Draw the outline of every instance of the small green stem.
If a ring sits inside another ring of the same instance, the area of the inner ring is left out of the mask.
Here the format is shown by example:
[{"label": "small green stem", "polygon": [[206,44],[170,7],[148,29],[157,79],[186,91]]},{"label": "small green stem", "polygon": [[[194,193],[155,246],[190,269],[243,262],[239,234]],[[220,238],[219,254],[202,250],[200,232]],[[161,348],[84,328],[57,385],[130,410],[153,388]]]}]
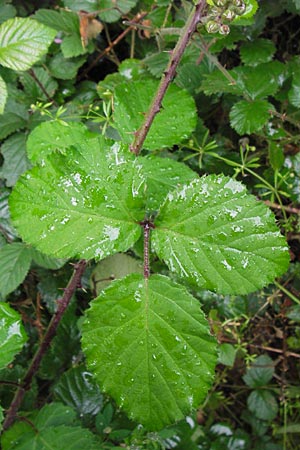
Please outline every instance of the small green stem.
[{"label": "small green stem", "polygon": [[300,305],[300,300],[288,290],[283,286],[279,283],[275,281],[274,282],[274,283],[277,287],[279,289],[285,294],[292,300],[299,305]]}]

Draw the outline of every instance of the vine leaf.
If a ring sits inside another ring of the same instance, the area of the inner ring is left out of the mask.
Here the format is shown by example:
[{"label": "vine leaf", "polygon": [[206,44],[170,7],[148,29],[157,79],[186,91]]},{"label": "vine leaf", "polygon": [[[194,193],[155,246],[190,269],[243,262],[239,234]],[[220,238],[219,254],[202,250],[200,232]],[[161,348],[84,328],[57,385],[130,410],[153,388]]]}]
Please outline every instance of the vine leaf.
[{"label": "vine leaf", "polygon": [[245,134],[249,134],[254,133],[260,130],[266,123],[270,117],[270,111],[274,110],[274,106],[270,103],[265,100],[255,100],[251,102],[241,100],[235,104],[232,108],[230,112],[230,121],[231,125],[240,135]]},{"label": "vine leaf", "polygon": [[286,271],[289,261],[289,256],[284,237],[280,234],[271,211],[263,204],[257,201],[254,196],[247,194],[246,189],[241,183],[227,177],[211,175],[197,180],[169,194],[157,217],[152,235],[152,245],[159,257],[164,260],[172,271],[177,272],[183,277],[204,288],[225,294],[244,294],[259,289]]},{"label": "vine leaf", "polygon": [[6,367],[13,359],[16,354],[20,352],[23,346],[27,340],[27,336],[24,329],[21,319],[20,315],[7,304],[2,302],[0,304],[0,325],[1,323],[0,332],[0,369]]},{"label": "vine leaf", "polygon": [[25,242],[32,244],[44,253],[53,255],[60,258],[77,256],[88,259],[93,258],[100,259],[117,252],[125,251],[137,241],[141,232],[139,223],[144,217],[144,207],[143,193],[145,178],[141,173],[142,167],[126,147],[118,143],[113,143],[99,136],[68,149],[66,156],[53,153],[41,167],[35,167],[20,178],[11,195],[10,204],[12,220]]},{"label": "vine leaf", "polygon": [[[144,147],[151,150],[167,147],[177,144],[188,138],[193,131],[196,125],[196,109],[194,100],[187,92],[174,85],[170,85],[162,104],[162,109],[156,116],[145,141]],[[115,126],[120,134],[123,141],[129,144],[133,141],[134,133],[139,129],[142,124],[150,106],[151,101],[158,87],[158,81],[150,79],[145,79],[141,81],[124,82],[117,85],[114,92],[114,116]]]},{"label": "vine leaf", "polygon": [[26,71],[44,55],[47,51],[49,46],[56,35],[56,31],[36,21],[29,18],[12,18],[0,25],[0,64],[13,70],[20,71]]},{"label": "vine leaf", "polygon": [[19,285],[24,279],[29,269],[31,261],[31,252],[26,246],[21,243],[15,243],[4,245],[0,250],[0,258],[1,262],[0,271],[0,293],[4,298],[11,292],[19,286]]},{"label": "vine leaf", "polygon": [[17,422],[3,434],[1,442],[3,450],[13,449],[18,450],[36,449],[43,450],[55,450],[59,449],[70,450],[80,450],[85,449],[94,450],[99,449],[99,441],[88,429],[80,427],[76,418],[76,412],[71,408],[58,403],[53,403],[44,406],[38,413],[29,417],[30,423],[24,422]]},{"label": "vine leaf", "polygon": [[82,342],[88,365],[103,389],[113,396],[119,405],[125,409],[131,418],[143,424],[147,429],[158,430],[175,421],[183,418],[193,407],[197,407],[203,400],[212,382],[216,356],[216,343],[209,331],[209,327],[197,301],[188,292],[184,287],[161,275],[153,275],[148,280],[137,274],[133,274],[114,282],[93,302],[91,307],[87,312],[82,331]]}]

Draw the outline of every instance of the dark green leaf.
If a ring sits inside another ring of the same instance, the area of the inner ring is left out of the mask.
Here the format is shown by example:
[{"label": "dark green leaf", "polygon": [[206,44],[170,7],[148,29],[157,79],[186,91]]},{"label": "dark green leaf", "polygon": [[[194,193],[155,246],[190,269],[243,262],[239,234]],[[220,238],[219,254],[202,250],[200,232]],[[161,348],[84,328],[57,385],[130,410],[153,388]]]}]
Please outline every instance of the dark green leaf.
[{"label": "dark green leaf", "polygon": [[36,416],[30,419],[30,423],[18,422],[5,432],[2,438],[2,446],[3,450],[34,450],[84,450],[82,449],[96,450],[100,450],[98,439],[88,430],[80,427],[75,421],[75,414],[73,410],[60,404],[52,403],[52,404],[44,406]]},{"label": "dark green leaf", "polygon": [[291,104],[297,108],[299,108],[300,106],[300,74],[298,73],[293,76],[292,86],[288,93],[288,97]]},{"label": "dark green leaf", "polygon": [[22,74],[20,80],[24,88],[27,98],[31,102],[35,102],[38,100],[49,101],[49,98],[53,97],[58,87],[58,83],[54,79],[50,77],[48,70],[41,67],[35,67],[31,70],[31,74],[27,72]]},{"label": "dark green leaf", "polygon": [[13,19],[9,19],[0,26],[0,63],[6,67],[19,71],[26,71],[44,55],[55,36],[56,32],[52,29],[45,26],[29,18],[15,18]]},{"label": "dark green leaf", "polygon": [[9,3],[9,0],[7,2],[4,0],[5,1],[1,1],[0,8],[0,23],[2,23],[9,19],[11,19],[16,16],[16,11],[15,7],[6,3]]},{"label": "dark green leaf", "polygon": [[6,179],[6,185],[10,187],[14,185],[18,179],[20,175],[26,171],[31,165],[27,158],[26,151],[26,135],[23,133],[16,133],[7,139],[4,143],[1,148],[1,152],[4,158],[4,163],[0,169],[0,178]]},{"label": "dark green leaf", "polygon": [[141,233],[141,228],[138,223],[144,217],[143,202],[143,192],[145,180],[141,166],[127,148],[118,143],[113,144],[100,136],[69,149],[66,155],[56,154],[51,155],[43,167],[36,167],[19,179],[11,196],[11,214],[15,225],[26,242],[30,243],[43,252],[60,258],[76,256],[102,259],[111,254],[127,250],[137,241]]},{"label": "dark green leaf", "polygon": [[30,266],[31,260],[31,255],[30,251],[26,246],[21,243],[11,243],[13,244],[8,244],[1,248],[0,249],[0,259],[1,263],[0,268],[0,292],[3,297],[7,296],[11,292],[19,286],[23,281],[26,276]]},{"label": "dark green leaf", "polygon": [[58,11],[47,9],[42,8],[37,10],[34,16],[34,19],[43,24],[58,31],[63,31],[67,33],[78,33],[79,29],[79,18],[78,14],[74,12],[61,9]]},{"label": "dark green leaf", "polygon": [[66,58],[61,54],[63,53],[59,53],[53,57],[50,62],[49,67],[50,72],[52,76],[56,78],[65,80],[75,78],[78,70],[83,64],[85,61],[85,57],[70,58]]},{"label": "dark green leaf", "polygon": [[72,368],[63,374],[59,381],[54,387],[55,398],[65,404],[75,409],[80,417],[84,415],[94,415],[98,413],[102,407],[103,399],[98,387],[95,383],[91,374],[92,373],[87,372],[84,366],[81,366]]},{"label": "dark green leaf", "polygon": [[7,304],[1,302],[0,305],[0,367],[1,369],[8,365],[14,358],[15,355],[20,352],[23,346],[27,340],[27,336],[24,330],[20,315]]},{"label": "dark green leaf", "polygon": [[69,36],[65,36],[61,45],[61,50],[65,58],[72,58],[86,53],[87,51],[84,47],[83,49],[81,38],[79,32],[77,34],[73,34]]},{"label": "dark green leaf", "polygon": [[281,143],[270,141],[269,142],[269,157],[271,165],[274,171],[275,170],[279,170],[282,166],[284,162],[285,158],[284,155],[284,151]]},{"label": "dark green leaf", "polygon": [[4,113],[0,117],[0,140],[5,138],[14,132],[19,130],[25,127],[27,123],[28,117],[28,112],[27,108],[23,105],[12,100],[8,99],[6,104]]},{"label": "dark green leaf", "polygon": [[262,63],[271,61],[276,50],[274,43],[270,40],[260,38],[253,41],[249,41],[243,44],[240,48],[240,53],[242,61],[245,65],[256,66]]},{"label": "dark green leaf", "polygon": [[101,19],[105,22],[114,22],[118,20],[121,16],[128,13],[136,4],[138,0],[119,0],[116,7],[116,3],[112,0],[97,0],[93,1],[87,0],[64,0],[64,5],[71,9],[76,11],[83,10],[89,12],[93,12],[100,11],[99,15]]},{"label": "dark green leaf", "polygon": [[267,355],[260,355],[255,361],[247,371],[243,378],[244,381],[248,386],[253,388],[266,386],[272,378],[274,374],[274,364],[271,358]]},{"label": "dark green leaf", "polygon": [[253,390],[247,400],[248,407],[251,412],[258,418],[262,420],[271,421],[277,416],[278,410],[278,406],[277,401],[274,395],[271,391],[267,390]]},{"label": "dark green leaf", "polygon": [[[171,85],[168,90],[164,98],[161,111],[156,116],[152,126],[143,146],[151,150],[172,146],[188,138],[196,126],[196,110],[194,100],[187,92],[182,90],[175,85]],[[134,138],[134,132],[138,130],[142,124],[150,106],[152,97],[156,92],[158,86],[158,82],[153,80],[148,80],[128,82],[119,84],[115,87],[114,104],[114,118],[115,126],[120,134],[124,142],[130,144]]]},{"label": "dark green leaf", "polygon": [[215,341],[209,332],[209,328],[197,301],[191,296],[185,288],[160,275],[155,275],[146,280],[140,275],[134,274],[121,280],[113,282],[92,305],[88,311],[83,326],[82,336],[83,349],[87,357],[88,366],[104,389],[114,397],[119,405],[125,409],[131,418],[138,421],[150,429],[157,430],[172,422],[183,418],[193,407],[197,407],[203,400],[212,381],[214,367],[216,358]]},{"label": "dark green leaf", "polygon": [[265,100],[255,100],[250,102],[243,100],[236,103],[232,108],[230,112],[230,121],[231,125],[240,135],[247,134],[255,133],[259,131],[267,122],[270,117],[270,111],[274,111],[274,106]]},{"label": "dark green leaf", "polygon": [[35,264],[36,264],[43,268],[55,270],[60,268],[66,263],[66,259],[59,259],[53,258],[40,252],[36,249],[31,247],[30,252],[31,250],[31,256]]},{"label": "dark green leaf", "polygon": [[155,222],[155,228],[152,233],[152,241],[154,249],[160,258],[164,260],[172,271],[204,288],[221,293],[247,293],[260,288],[284,272],[288,268],[289,257],[285,240],[280,234],[271,211],[263,204],[258,202],[254,196],[248,194],[245,187],[240,183],[227,177],[211,175],[194,181],[169,194]]}]

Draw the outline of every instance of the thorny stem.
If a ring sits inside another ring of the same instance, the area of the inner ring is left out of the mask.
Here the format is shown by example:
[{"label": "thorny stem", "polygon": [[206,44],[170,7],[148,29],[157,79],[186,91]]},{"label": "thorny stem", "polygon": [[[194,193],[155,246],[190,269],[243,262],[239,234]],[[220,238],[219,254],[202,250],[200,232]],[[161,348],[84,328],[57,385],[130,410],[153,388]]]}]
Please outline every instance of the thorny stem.
[{"label": "thorny stem", "polygon": [[139,223],[143,227],[144,233],[143,231],[144,239],[144,278],[147,279],[150,277],[150,270],[149,253],[150,233],[151,229],[155,228],[154,224],[149,220],[145,220]]},{"label": "thorny stem", "polygon": [[4,430],[8,429],[14,422],[19,408],[25,394],[30,388],[33,378],[38,370],[42,359],[49,347],[56,333],[57,328],[68,305],[76,289],[80,285],[80,281],[88,261],[82,260],[75,265],[73,274],[65,290],[62,298],[58,302],[58,309],[51,319],[44,337],[37,351],[34,356],[30,365],[20,385],[15,394],[11,404],[7,412],[3,427]]},{"label": "thorny stem", "polygon": [[193,9],[182,32],[181,36],[172,52],[167,68],[163,75],[157,91],[143,124],[139,130],[135,132],[135,138],[133,143],[130,148],[135,155],[138,155],[142,147],[156,114],[160,111],[163,99],[169,85],[175,76],[176,74],[176,70],[184,51],[199,22],[207,2],[203,0],[199,0]]}]

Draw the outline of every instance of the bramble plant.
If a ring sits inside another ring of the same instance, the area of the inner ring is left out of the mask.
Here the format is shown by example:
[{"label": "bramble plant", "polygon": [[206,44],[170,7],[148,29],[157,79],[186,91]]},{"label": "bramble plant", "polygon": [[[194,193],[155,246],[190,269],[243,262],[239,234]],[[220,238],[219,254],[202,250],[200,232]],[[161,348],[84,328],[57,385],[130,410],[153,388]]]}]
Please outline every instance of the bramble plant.
[{"label": "bramble plant", "polygon": [[[36,319],[23,326],[20,314],[5,302],[1,303],[1,367],[4,371],[15,358],[19,359],[20,375],[6,381],[16,384],[14,396],[4,400],[2,449],[121,448],[114,445],[122,442],[130,448],[171,448],[172,427],[202,405],[213,385],[217,362],[232,367],[237,354],[247,353],[236,332],[236,350],[229,342],[219,345],[218,313],[214,308],[202,310],[198,299],[246,297],[262,289],[287,272],[290,259],[287,243],[269,206],[255,198],[257,193],[283,210],[280,225],[287,230],[288,218],[283,199],[291,196],[290,174],[282,171],[284,156],[279,143],[292,141],[291,130],[281,130],[274,122],[280,116],[272,97],[279,101],[281,88],[290,76],[289,94],[293,106],[300,104],[296,92],[298,59],[293,60],[288,67],[272,59],[276,49],[271,41],[257,36],[255,16],[258,6],[255,0],[221,0],[182,2],[182,10],[167,2],[138,4],[134,1],[115,2],[75,1],[64,0],[62,8],[36,10],[32,18],[13,17],[18,11],[7,1],[2,7],[12,16],[0,26],[0,62],[5,68],[0,73],[1,105],[0,135],[5,141],[2,147],[4,158],[1,176],[7,182],[3,197],[8,202],[11,220],[7,216],[2,226],[0,288],[2,299],[11,298],[32,268],[39,291]],[[249,411],[268,424],[278,415],[277,401],[272,388],[264,389],[274,375],[273,359],[264,355],[253,358],[244,378],[247,387],[253,390],[247,399]],[[224,151],[226,138],[209,139],[210,133],[199,116],[204,95],[211,96],[213,105],[224,94],[231,128],[238,138],[257,133],[257,143],[250,146],[248,137],[239,140],[239,152],[232,156]],[[239,51],[243,65],[225,68],[214,55],[221,48],[230,49],[235,40],[241,40],[241,27],[253,29],[253,39],[241,43]],[[114,49],[118,42],[109,38],[108,26],[126,16],[128,27],[121,32],[122,38],[131,33],[130,57],[121,62]],[[84,77],[107,54],[118,65],[118,71],[107,75],[97,84],[75,78],[80,67]],[[130,435],[111,430],[115,407],[125,412],[129,419],[141,425]],[[261,173],[256,145],[263,139],[267,140],[271,172]],[[31,412],[41,389],[40,380],[53,380],[48,393],[52,399],[37,412]],[[65,282],[70,259],[75,268],[62,294],[57,301],[57,284],[50,285],[48,270],[55,270],[60,283]],[[74,301],[75,290],[82,286],[96,296],[87,308],[85,293],[79,312]],[[95,57],[96,35],[103,30],[96,18],[102,19],[109,46]],[[29,367],[23,368],[22,357],[33,344],[35,350]],[[51,320],[40,317],[40,302],[43,298]],[[185,449],[208,448],[206,438],[196,447],[192,439]],[[259,444],[273,445],[266,435],[267,425]],[[147,50],[152,36],[160,51]],[[224,434],[211,428],[211,442]],[[287,117],[288,123],[299,128],[298,119]],[[23,157],[16,164],[13,154],[17,149]],[[256,373],[255,364],[272,366]],[[238,178],[252,177],[247,188]],[[36,326],[35,337],[28,333],[28,326]],[[199,52],[208,59],[198,65]],[[135,15],[128,20],[127,14],[134,8]],[[88,67],[88,54],[95,58]],[[75,412],[86,420],[80,423]],[[289,291],[275,281],[283,292]],[[35,288],[28,289],[28,298]]]}]

